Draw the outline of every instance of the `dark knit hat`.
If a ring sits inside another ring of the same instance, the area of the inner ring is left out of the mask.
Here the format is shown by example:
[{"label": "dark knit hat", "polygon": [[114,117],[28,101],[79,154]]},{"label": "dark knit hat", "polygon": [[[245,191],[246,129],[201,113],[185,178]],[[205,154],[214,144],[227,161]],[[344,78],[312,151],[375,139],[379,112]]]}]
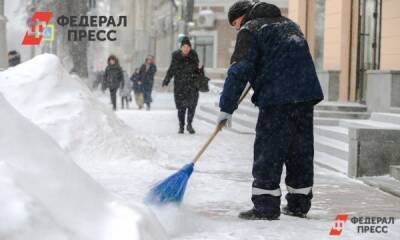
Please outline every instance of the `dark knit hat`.
[{"label": "dark knit hat", "polygon": [[230,24],[232,25],[233,22],[240,17],[245,15],[247,12],[252,6],[252,2],[247,0],[242,0],[238,1],[231,6],[228,13],[228,19]]},{"label": "dark knit hat", "polygon": [[183,36],[181,43],[181,47],[184,45],[188,45],[188,46],[192,47],[189,37],[185,36],[184,38]]}]

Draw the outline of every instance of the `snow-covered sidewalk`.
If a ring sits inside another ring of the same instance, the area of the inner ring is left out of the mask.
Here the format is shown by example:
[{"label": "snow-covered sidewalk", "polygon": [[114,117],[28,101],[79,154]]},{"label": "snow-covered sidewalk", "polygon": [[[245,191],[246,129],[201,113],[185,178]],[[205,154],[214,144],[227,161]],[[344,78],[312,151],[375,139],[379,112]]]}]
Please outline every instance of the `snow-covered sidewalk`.
[{"label": "snow-covered sidewalk", "polygon": [[[313,207],[309,215],[310,219],[305,220],[282,216],[280,221],[266,222],[247,222],[237,218],[238,211],[250,209],[252,149],[254,136],[237,134],[229,131],[223,131],[201,159],[190,180],[184,204],[181,208],[154,209],[155,213],[173,239],[296,239],[300,236],[304,236],[308,239],[327,239],[336,215],[345,213],[357,217],[393,217],[400,218],[400,199],[329,170],[316,167]],[[197,135],[178,135],[176,114],[171,93],[155,93],[155,103],[152,111],[125,110],[117,112],[117,116],[133,129],[134,134],[144,137],[159,152],[158,156],[150,161],[123,161],[92,165],[88,162],[81,163],[84,168],[107,188],[133,202],[141,201],[151,184],[166,177],[191,160],[213,129],[213,125],[197,120],[194,124]],[[357,234],[356,225],[349,223],[345,225],[341,239],[400,239],[400,222],[397,220],[395,225],[389,226],[389,234]],[[202,95],[202,102],[208,99],[209,95]],[[100,99],[107,104],[108,100],[104,95]],[[285,187],[282,183],[281,188],[285,191]],[[285,204],[284,197],[282,203]]]},{"label": "snow-covered sidewalk", "polygon": [[[128,110],[112,113],[108,95],[100,92],[91,92],[78,77],[69,75],[55,55],[44,54],[9,70],[0,73],[0,173],[0,185],[3,189],[0,193],[0,239],[15,240],[47,239],[162,240],[166,234],[172,239],[197,239],[239,240],[252,239],[328,239],[336,214],[348,214],[352,217],[391,217],[400,218],[400,199],[328,170],[316,167],[313,207],[307,220],[281,216],[281,221],[264,221],[248,222],[237,218],[238,213],[251,207],[250,197],[253,135],[243,135],[227,131],[222,132],[200,160],[190,180],[184,203],[181,207],[171,206],[161,209],[152,209],[153,214],[141,202],[152,184],[165,178],[190,161],[215,126],[196,120],[194,124],[197,135],[178,135],[176,111],[171,93],[154,93],[153,111]],[[357,234],[357,225],[348,222],[344,226],[342,239],[400,239],[400,223],[396,220],[396,224],[388,225],[388,234]],[[214,102],[217,95],[205,94],[200,97],[201,102]]]}]

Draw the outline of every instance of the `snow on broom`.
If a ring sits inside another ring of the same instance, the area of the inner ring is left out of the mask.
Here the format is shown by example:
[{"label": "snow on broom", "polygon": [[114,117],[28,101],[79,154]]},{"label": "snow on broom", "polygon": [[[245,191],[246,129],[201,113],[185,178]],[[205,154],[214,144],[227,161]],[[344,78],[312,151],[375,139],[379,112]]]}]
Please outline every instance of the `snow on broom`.
[{"label": "snow on broom", "polygon": [[[160,182],[151,188],[145,199],[146,203],[157,205],[164,205],[170,203],[181,203],[183,199],[187,184],[190,177],[194,170],[194,166],[211,143],[217,135],[222,129],[225,125],[227,121],[222,121],[224,122],[219,123],[212,134],[204,145],[199,151],[191,163],[184,165],[179,171]],[[246,88],[239,101],[239,105],[242,102],[250,90],[250,86]]]}]

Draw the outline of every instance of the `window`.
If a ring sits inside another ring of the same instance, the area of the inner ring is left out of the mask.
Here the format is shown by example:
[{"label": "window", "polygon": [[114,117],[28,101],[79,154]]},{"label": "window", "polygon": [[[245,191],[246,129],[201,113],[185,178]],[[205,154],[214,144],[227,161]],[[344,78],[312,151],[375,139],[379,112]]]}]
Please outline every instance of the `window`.
[{"label": "window", "polygon": [[213,68],[214,66],[214,37],[212,36],[196,36],[195,39],[195,49],[198,54],[199,60],[201,65],[202,64],[208,68]]}]

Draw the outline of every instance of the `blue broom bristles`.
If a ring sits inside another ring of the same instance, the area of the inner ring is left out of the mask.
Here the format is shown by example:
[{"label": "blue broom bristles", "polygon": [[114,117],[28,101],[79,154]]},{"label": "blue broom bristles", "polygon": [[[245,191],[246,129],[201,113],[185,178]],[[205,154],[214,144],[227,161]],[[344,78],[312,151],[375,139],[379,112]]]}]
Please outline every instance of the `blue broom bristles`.
[{"label": "blue broom bristles", "polygon": [[146,203],[158,205],[162,205],[170,203],[181,203],[186,189],[187,183],[192,173],[195,165],[191,163],[186,165],[177,172],[166,179],[160,182],[153,187],[149,192],[145,199]]}]

